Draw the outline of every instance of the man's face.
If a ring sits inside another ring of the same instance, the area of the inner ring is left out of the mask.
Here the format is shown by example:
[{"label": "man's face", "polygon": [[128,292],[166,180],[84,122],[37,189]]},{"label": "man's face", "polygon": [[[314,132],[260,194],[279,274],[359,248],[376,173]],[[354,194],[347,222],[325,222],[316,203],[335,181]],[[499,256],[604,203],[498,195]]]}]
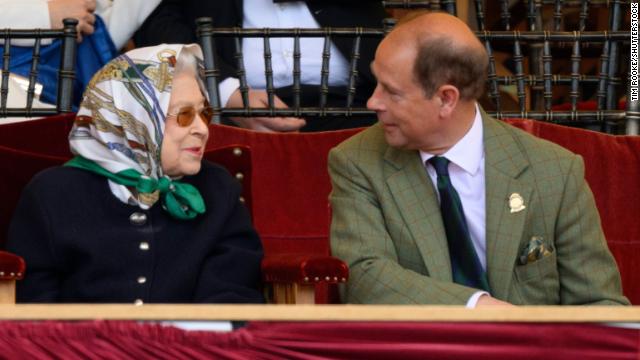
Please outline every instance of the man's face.
[{"label": "man's face", "polygon": [[413,69],[416,53],[413,45],[408,41],[398,41],[401,39],[388,37],[381,44],[371,65],[372,71],[377,79],[377,87],[367,103],[369,109],[376,111],[378,119],[384,128],[385,139],[390,146],[406,149],[417,149],[428,150],[431,144],[436,144],[439,130],[439,116],[440,102],[438,97],[434,96],[430,99],[425,96],[424,92],[414,78]]}]

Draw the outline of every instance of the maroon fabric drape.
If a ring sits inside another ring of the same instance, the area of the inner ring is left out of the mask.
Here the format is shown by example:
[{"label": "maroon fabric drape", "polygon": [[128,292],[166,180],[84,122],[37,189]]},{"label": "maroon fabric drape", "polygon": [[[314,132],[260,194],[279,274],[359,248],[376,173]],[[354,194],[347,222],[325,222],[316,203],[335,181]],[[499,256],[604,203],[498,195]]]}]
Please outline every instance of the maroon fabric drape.
[{"label": "maroon fabric drape", "polygon": [[345,322],[283,323],[255,322],[242,329],[227,333],[182,330],[157,324],[129,322],[6,322],[0,322],[0,358],[5,359],[226,359],[433,359],[521,359],[639,359],[639,330],[592,324],[454,323],[383,322]]}]

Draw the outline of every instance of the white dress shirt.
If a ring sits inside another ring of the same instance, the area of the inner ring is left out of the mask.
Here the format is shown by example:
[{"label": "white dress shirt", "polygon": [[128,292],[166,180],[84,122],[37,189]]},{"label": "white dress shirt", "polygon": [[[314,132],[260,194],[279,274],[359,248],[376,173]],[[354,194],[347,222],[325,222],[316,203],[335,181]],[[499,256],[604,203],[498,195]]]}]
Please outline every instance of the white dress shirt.
[{"label": "white dress shirt", "polygon": [[[122,48],[148,16],[160,2],[160,0],[97,0],[95,14],[101,16],[117,49]],[[39,28],[46,29],[51,28],[48,0],[0,0],[0,28],[25,29]],[[12,45],[25,46],[33,46],[34,42],[32,39],[20,39],[12,41]],[[41,44],[46,45],[50,43],[51,39],[44,39]]]},{"label": "white dress shirt", "polygon": [[159,5],[160,0],[97,0],[95,14],[101,16],[115,45],[116,49],[120,49],[124,47],[138,29],[155,8]]},{"label": "white dress shirt", "polygon": [[[288,2],[276,4],[271,1],[259,0],[243,0],[243,28],[321,28],[305,3],[301,1]],[[293,38],[270,38],[270,45],[272,54],[273,82],[275,88],[285,87],[293,84],[293,57],[294,43]],[[322,56],[324,44],[324,38],[300,38],[300,52],[301,84],[312,84],[316,85],[321,83]],[[243,38],[242,47],[248,86],[255,89],[266,89],[265,66],[263,52],[263,38]],[[330,49],[331,55],[329,65],[329,85],[334,86],[347,86],[349,79],[349,63],[333,43]],[[239,81],[234,78],[230,78],[220,83],[220,90],[221,104],[226,104],[230,96],[239,86]]]},{"label": "white dress shirt", "polygon": [[[483,131],[482,120],[478,106],[476,104],[475,116],[472,126],[462,139],[445,153],[441,155],[449,160],[449,173],[452,185],[458,193],[461,201],[471,240],[482,267],[486,272],[486,219],[484,146],[483,141]],[[432,182],[439,200],[439,194],[437,188],[437,175],[433,166],[430,164],[426,166],[426,170]],[[487,293],[483,291],[478,291],[467,301],[467,307],[475,307],[477,301],[480,296]],[[435,155],[420,151],[420,155],[424,163]]]}]

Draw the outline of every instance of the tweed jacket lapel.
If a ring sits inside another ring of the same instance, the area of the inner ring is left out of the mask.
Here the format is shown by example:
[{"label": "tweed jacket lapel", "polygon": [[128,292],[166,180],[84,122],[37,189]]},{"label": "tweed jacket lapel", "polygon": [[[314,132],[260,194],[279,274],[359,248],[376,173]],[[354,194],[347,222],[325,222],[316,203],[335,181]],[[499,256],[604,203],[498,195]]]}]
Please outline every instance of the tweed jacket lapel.
[{"label": "tweed jacket lapel", "polygon": [[446,237],[435,190],[417,151],[404,151],[389,147],[385,154],[386,167],[384,171],[388,188],[419,250],[430,277],[444,281],[452,281],[451,268]]},{"label": "tweed jacket lapel", "polygon": [[[529,160],[511,134],[505,128],[506,124],[499,123],[482,112],[484,135],[486,195],[486,244],[487,270],[492,296],[506,300],[511,280],[528,211],[531,210],[528,206],[533,190],[532,186],[518,179],[529,165]],[[524,209],[513,212],[508,200],[512,194],[518,194],[524,201]]]}]

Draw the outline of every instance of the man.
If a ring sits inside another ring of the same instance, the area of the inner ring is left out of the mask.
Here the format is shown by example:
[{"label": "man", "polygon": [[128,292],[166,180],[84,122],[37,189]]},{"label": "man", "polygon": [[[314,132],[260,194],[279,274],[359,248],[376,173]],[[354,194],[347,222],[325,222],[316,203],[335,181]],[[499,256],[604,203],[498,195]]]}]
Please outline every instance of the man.
[{"label": "man", "polygon": [[[135,41],[139,47],[164,43],[185,43],[196,42],[196,18],[211,17],[215,27],[276,28],[361,27],[381,28],[385,13],[380,0],[309,0],[305,1],[261,0],[214,0],[208,1],[186,0],[164,0],[136,34]],[[321,119],[311,119],[255,117],[246,119],[238,118],[233,119],[240,126],[262,131],[318,131],[371,125],[376,119],[332,117]],[[318,107],[320,96],[319,88],[322,59],[323,39],[301,38],[302,106]],[[293,68],[293,41],[274,37],[270,42],[272,51],[273,77],[276,93],[275,106],[282,107],[293,104],[292,78]],[[329,70],[329,83],[328,106],[345,106],[349,74],[349,64],[353,43],[352,38],[334,37]],[[261,38],[247,38],[241,43],[249,88],[249,103],[251,107],[266,107],[267,99]],[[220,68],[223,80],[220,85],[221,105],[229,107],[243,107],[237,77],[235,38],[222,38],[216,40]],[[354,106],[363,106],[375,87],[375,81],[368,67],[380,39],[362,37]]]},{"label": "man", "polygon": [[483,91],[487,67],[487,55],[482,45],[466,25],[455,17],[438,13],[420,15],[397,26],[380,44],[371,67],[378,84],[367,106],[377,112],[379,123],[344,142],[329,154],[329,167],[334,189],[330,197],[333,211],[331,242],[333,254],[349,263],[351,276],[343,294],[344,300],[351,303],[382,303],[457,304],[470,306],[521,304],[629,304],[621,292],[620,278],[613,258],[606,245],[593,197],[584,179],[584,166],[581,158],[558,146],[532,136],[489,117],[478,107],[476,101]]}]

